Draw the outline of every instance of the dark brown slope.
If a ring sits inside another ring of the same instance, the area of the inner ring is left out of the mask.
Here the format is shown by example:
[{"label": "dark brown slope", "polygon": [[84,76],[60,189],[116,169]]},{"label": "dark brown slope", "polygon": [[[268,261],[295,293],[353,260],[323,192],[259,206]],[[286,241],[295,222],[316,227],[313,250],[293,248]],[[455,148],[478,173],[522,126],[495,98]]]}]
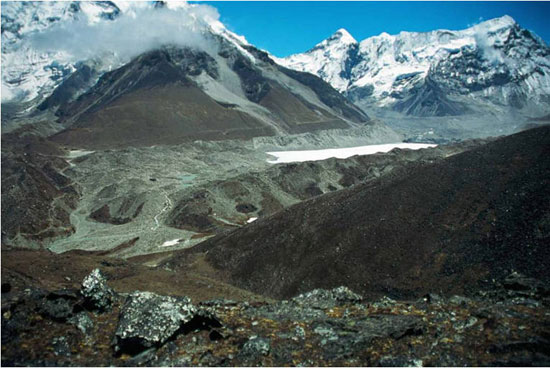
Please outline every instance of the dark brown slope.
[{"label": "dark brown slope", "polygon": [[[230,282],[246,289],[274,297],[286,297],[317,287],[329,288],[342,284],[364,294],[388,294],[403,297],[416,296],[428,291],[439,290],[444,293],[468,291],[482,286],[481,280],[502,277],[512,269],[547,282],[550,278],[550,126],[509,136],[475,149],[429,165],[409,165],[398,175],[394,175],[306,201],[226,235],[221,235],[198,246],[191,253],[207,251],[206,260],[222,271]],[[193,256],[185,253],[171,260],[172,266],[183,265]]]},{"label": "dark brown slope", "polygon": [[201,139],[219,139],[244,138],[262,135],[271,135],[275,132],[265,124],[249,115],[220,104],[203,92],[189,77],[205,70],[216,77],[215,61],[206,54],[180,50],[181,54],[175,56],[164,50],[159,50],[142,55],[118,70],[105,74],[91,91],[83,95],[73,103],[60,108],[59,113],[63,120],[74,123],[70,128],[52,137],[54,141],[71,146],[100,148],[162,144],[175,144],[190,140]]},{"label": "dark brown slope", "polygon": [[[55,141],[69,146],[89,148],[114,148],[122,146],[138,146],[158,144],[175,144],[195,139],[214,140],[246,138],[272,135],[276,133],[301,133],[325,129],[348,128],[352,125],[369,123],[369,117],[326,83],[314,76],[304,73],[288,71],[278,66],[264,53],[251,47],[250,50],[259,58],[253,62],[234,46],[222,39],[216,39],[220,49],[217,55],[187,48],[166,47],[140,55],[127,64],[111,72],[105,73],[93,87],[74,101],[70,101],[77,88],[86,89],[90,78],[80,78],[78,74],[58,88],[43,107],[55,110],[61,121],[68,128],[51,138]],[[253,108],[248,102],[241,105],[216,101],[201,89],[205,79],[233,91],[235,87],[227,76],[227,72],[236,74],[243,93],[235,92],[235,101],[242,101],[243,96],[257,107]],[[202,78],[200,83],[195,80],[198,76]]]},{"label": "dark brown slope", "polygon": [[20,130],[13,133],[2,134],[1,185],[2,183],[1,210],[2,245],[10,244],[15,237],[38,242],[50,237],[67,235],[74,231],[69,218],[69,214],[76,206],[79,196],[75,184],[68,178],[61,173],[69,164],[59,156],[63,156],[63,151],[53,143],[43,138]]}]

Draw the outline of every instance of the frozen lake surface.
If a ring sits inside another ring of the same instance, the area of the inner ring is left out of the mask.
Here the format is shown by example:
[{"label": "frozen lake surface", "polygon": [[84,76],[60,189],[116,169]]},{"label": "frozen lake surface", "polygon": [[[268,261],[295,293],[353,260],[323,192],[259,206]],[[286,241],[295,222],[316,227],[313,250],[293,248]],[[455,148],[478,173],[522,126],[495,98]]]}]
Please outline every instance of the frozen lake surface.
[{"label": "frozen lake surface", "polygon": [[268,160],[268,162],[273,164],[282,163],[298,162],[324,160],[332,157],[341,159],[350,157],[356,155],[366,155],[378,153],[388,152],[395,148],[407,149],[411,149],[415,150],[424,148],[428,148],[438,146],[434,144],[405,143],[393,143],[389,144],[371,145],[345,148],[314,150],[292,151],[284,151],[266,152],[270,155],[275,156],[275,160]]}]

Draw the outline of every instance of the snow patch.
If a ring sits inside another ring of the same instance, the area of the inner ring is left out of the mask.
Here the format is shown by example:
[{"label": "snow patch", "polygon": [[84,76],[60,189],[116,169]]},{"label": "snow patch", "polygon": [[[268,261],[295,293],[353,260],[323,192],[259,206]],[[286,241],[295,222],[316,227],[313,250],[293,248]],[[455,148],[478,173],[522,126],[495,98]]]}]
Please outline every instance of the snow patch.
[{"label": "snow patch", "polygon": [[160,246],[163,247],[173,246],[177,244],[178,244],[181,239],[175,239],[167,241],[166,241]]},{"label": "snow patch", "polygon": [[416,150],[418,149],[429,148],[437,146],[436,144],[402,143],[394,143],[390,144],[371,145],[355,147],[331,149],[294,151],[285,151],[267,152],[267,154],[277,157],[275,160],[266,161],[273,164],[296,162],[324,160],[330,158],[337,158],[342,159],[357,155],[368,155],[378,153],[388,152],[395,148]]},{"label": "snow patch", "polygon": [[247,223],[251,223],[257,220],[259,218],[257,217],[252,217],[248,219],[247,222]]}]

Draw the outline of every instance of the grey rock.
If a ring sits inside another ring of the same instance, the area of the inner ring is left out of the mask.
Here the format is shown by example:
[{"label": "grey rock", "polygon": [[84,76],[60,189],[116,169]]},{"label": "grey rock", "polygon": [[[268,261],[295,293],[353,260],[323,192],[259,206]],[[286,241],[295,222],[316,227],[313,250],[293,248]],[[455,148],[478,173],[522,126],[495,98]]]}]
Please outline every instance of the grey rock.
[{"label": "grey rock", "polygon": [[397,302],[394,300],[386,296],[381,297],[379,300],[372,303],[372,306],[379,308],[390,308],[396,305]]},{"label": "grey rock", "polygon": [[267,356],[270,351],[270,342],[268,339],[257,337],[253,337],[244,344],[242,349],[239,354],[240,358],[246,360],[254,360],[259,358],[262,356]]},{"label": "grey rock", "polygon": [[550,290],[544,283],[539,280],[529,277],[517,272],[513,272],[505,278],[502,283],[505,288],[514,292],[521,293],[525,295],[536,296],[541,297],[550,295]]},{"label": "grey rock", "polygon": [[346,287],[341,286],[330,290],[320,289],[316,289],[293,298],[292,301],[301,305],[306,305],[315,308],[321,308],[321,309],[350,304],[356,304],[361,302],[363,298]]},{"label": "grey rock", "polygon": [[296,326],[295,329],[295,334],[298,339],[305,339],[306,335],[304,328],[300,326]]},{"label": "grey rock", "polygon": [[348,357],[361,350],[374,339],[382,337],[388,338],[399,339],[407,335],[418,334],[422,333],[423,329],[422,320],[414,316],[384,315],[375,315],[362,319],[358,320],[352,325],[348,324],[345,320],[329,320],[315,324],[313,330],[315,334],[319,336],[320,347],[322,345],[324,359],[328,361]]},{"label": "grey rock", "polygon": [[394,356],[387,355],[379,359],[378,365],[382,367],[422,367],[422,360],[418,359],[412,359],[408,357],[400,356]]},{"label": "grey rock", "polygon": [[149,292],[133,292],[127,299],[121,310],[118,325],[115,334],[115,351],[120,352],[126,352],[133,354],[154,346],[160,346],[176,333],[183,325],[191,321],[197,312],[197,308],[192,304],[189,298],[183,297],[160,296]]},{"label": "grey rock", "polygon": [[91,331],[92,330],[94,325],[93,322],[89,316],[87,312],[82,312],[75,315],[67,321],[75,325],[83,334],[88,335]]},{"label": "grey rock", "polygon": [[232,300],[226,299],[211,299],[213,300],[209,300],[201,302],[200,303],[201,306],[216,307],[222,307],[220,306],[229,307],[234,307],[238,305],[238,302]]},{"label": "grey rock", "polygon": [[303,321],[311,321],[326,318],[326,314],[322,310],[304,305],[300,305],[296,303],[290,303],[286,301],[270,304],[256,308],[251,308],[247,309],[247,314],[254,317],[261,317],[276,320]]},{"label": "grey rock", "polygon": [[148,363],[151,363],[156,357],[156,349],[154,348],[150,348],[146,350],[145,350],[129,359],[126,362],[126,366],[134,366],[151,365]]},{"label": "grey rock", "polygon": [[39,310],[42,315],[48,318],[58,321],[63,322],[72,316],[74,307],[78,300],[77,293],[73,290],[63,289],[48,293],[46,297],[40,304]]},{"label": "grey rock", "polygon": [[58,321],[64,321],[72,315],[73,305],[71,301],[61,298],[50,300],[46,299],[40,306],[40,313],[44,316],[51,319]]},{"label": "grey rock", "polygon": [[471,299],[468,298],[463,296],[455,295],[449,298],[449,303],[462,306],[467,306],[468,304],[472,302]]},{"label": "grey rock", "polygon": [[193,366],[192,361],[192,357],[187,355],[181,355],[174,358],[169,358],[159,361],[155,362],[154,366],[165,367],[188,367]]},{"label": "grey rock", "polygon": [[87,306],[98,311],[105,311],[111,308],[115,297],[115,293],[107,284],[106,279],[99,269],[94,269],[89,275],[85,277],[82,283],[81,292]]},{"label": "grey rock", "polygon": [[438,304],[444,302],[444,300],[440,295],[433,293],[428,293],[423,297],[424,301],[430,304]]}]

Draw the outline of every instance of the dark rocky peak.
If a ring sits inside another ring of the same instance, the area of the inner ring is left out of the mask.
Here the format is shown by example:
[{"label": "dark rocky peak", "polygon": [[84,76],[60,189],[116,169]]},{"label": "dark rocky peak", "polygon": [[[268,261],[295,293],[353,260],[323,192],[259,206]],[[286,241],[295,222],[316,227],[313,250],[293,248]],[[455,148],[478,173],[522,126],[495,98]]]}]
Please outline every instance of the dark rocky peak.
[{"label": "dark rocky peak", "polygon": [[166,6],[166,1],[154,1],[153,4],[154,8],[157,9],[165,8]]},{"label": "dark rocky peak", "polygon": [[213,78],[217,79],[218,77],[217,63],[207,52],[200,50],[184,47],[180,47],[169,45],[156,50],[151,51],[137,57],[136,61],[140,62],[148,66],[153,66],[159,63],[166,63],[174,65],[183,72],[183,74],[191,76],[198,76],[204,71]]},{"label": "dark rocky peak", "polygon": [[104,10],[100,15],[100,17],[106,20],[113,20],[119,16],[121,12],[120,8],[114,3],[111,1],[96,1],[98,2],[94,2],[97,6],[104,9]]},{"label": "dark rocky peak", "polygon": [[255,57],[263,62],[273,65],[276,63],[270,58],[268,53],[255,47],[251,45],[246,45],[242,47],[249,52]]},{"label": "dark rocky peak", "polygon": [[[147,52],[135,58],[129,63],[118,69],[105,73],[93,87],[86,93],[82,95],[74,102],[61,106],[57,112],[58,116],[69,116],[74,115],[76,111],[80,111],[81,105],[88,105],[88,112],[96,111],[94,106],[99,107],[114,100],[123,94],[140,89],[179,83],[187,86],[195,84],[189,77],[198,75],[204,71],[213,78],[217,78],[218,74],[216,61],[205,52],[187,48],[181,48],[170,46],[166,46],[159,49]],[[95,101],[90,104],[91,99]]]}]

